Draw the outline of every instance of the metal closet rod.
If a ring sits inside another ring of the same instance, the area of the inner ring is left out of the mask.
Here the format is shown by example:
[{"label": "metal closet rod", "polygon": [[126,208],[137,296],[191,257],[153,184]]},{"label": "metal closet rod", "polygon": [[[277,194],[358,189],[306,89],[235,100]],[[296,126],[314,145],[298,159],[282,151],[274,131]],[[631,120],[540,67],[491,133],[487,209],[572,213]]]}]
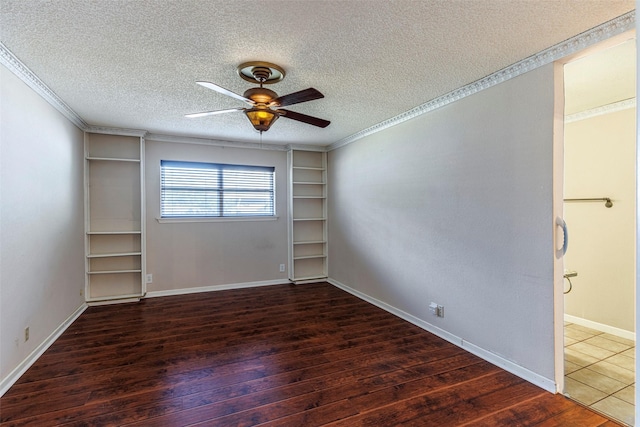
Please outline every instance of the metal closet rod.
[{"label": "metal closet rod", "polygon": [[601,198],[578,198],[564,199],[565,202],[587,202],[604,201],[605,203],[605,207],[610,208],[614,205],[613,204],[611,198],[605,197]]}]

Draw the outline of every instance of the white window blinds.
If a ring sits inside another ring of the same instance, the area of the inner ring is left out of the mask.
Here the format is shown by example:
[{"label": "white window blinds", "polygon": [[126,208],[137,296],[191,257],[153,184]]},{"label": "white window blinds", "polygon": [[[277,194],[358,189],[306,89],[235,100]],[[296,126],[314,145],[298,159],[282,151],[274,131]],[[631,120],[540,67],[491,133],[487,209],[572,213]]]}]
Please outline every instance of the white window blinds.
[{"label": "white window blinds", "polygon": [[274,167],[269,167],[188,162],[169,161],[161,160],[161,217],[166,218],[193,217],[226,217],[275,216]]}]

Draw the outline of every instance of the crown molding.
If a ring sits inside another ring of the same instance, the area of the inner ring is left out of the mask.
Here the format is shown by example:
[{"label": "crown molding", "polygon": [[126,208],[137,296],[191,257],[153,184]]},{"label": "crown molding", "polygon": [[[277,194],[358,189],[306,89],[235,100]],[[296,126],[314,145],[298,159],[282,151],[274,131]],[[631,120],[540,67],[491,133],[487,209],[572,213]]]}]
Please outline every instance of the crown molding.
[{"label": "crown molding", "polygon": [[591,118],[624,110],[634,108],[636,107],[636,98],[631,98],[629,99],[609,104],[580,112],[565,116],[565,123],[570,123]]},{"label": "crown molding", "polygon": [[0,63],[13,73],[38,94],[48,102],[69,120],[82,130],[86,130],[88,127],[87,123],[78,115],[23,63],[0,41]]},{"label": "crown molding", "polygon": [[84,130],[89,133],[107,134],[111,135],[130,136],[140,137],[143,138],[147,136],[148,132],[144,130],[131,129],[119,128],[103,127],[95,126],[87,126]]},{"label": "crown molding", "polygon": [[635,10],[634,10],[573,37],[481,79],[471,83],[396,116],[347,137],[328,146],[327,152],[347,145],[360,139],[427,113],[501,83],[572,54],[617,35],[635,29]]},{"label": "crown molding", "polygon": [[275,151],[288,151],[287,146],[283,145],[266,144],[235,141],[229,141],[192,137],[147,133],[145,137],[148,140],[163,142],[177,143],[205,145],[234,148],[257,149]]},{"label": "crown molding", "polygon": [[293,144],[290,144],[286,145],[286,147],[287,151],[291,150],[302,151],[325,152],[327,151],[327,146],[313,145]]}]

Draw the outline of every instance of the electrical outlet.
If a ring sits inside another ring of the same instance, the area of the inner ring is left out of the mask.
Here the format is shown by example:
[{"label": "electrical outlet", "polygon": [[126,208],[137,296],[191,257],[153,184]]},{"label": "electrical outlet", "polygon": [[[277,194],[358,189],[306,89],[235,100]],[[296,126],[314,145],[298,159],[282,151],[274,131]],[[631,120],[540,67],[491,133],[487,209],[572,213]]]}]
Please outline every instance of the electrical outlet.
[{"label": "electrical outlet", "polygon": [[25,342],[29,340],[29,338],[30,332],[29,327],[26,327],[24,331],[24,340]]},{"label": "electrical outlet", "polygon": [[279,269],[280,272],[285,272],[285,264],[280,264]]},{"label": "electrical outlet", "polygon": [[146,283],[151,284],[149,283],[153,283],[153,275],[151,274],[147,274],[146,277]]},{"label": "electrical outlet", "polygon": [[444,317],[444,307],[434,302],[430,302],[429,309],[432,313],[433,314],[438,317]]}]

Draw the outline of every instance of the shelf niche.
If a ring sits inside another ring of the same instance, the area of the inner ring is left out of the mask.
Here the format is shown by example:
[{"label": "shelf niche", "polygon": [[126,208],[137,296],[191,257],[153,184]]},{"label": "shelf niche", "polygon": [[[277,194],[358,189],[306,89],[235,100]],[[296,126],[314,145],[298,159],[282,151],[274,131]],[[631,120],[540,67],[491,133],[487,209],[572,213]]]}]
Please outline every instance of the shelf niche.
[{"label": "shelf niche", "polygon": [[145,254],[143,213],[144,207],[143,171],[144,141],[143,137],[92,133],[85,133],[85,249],[86,261],[85,298],[88,303],[118,302],[120,300],[140,299],[146,291],[144,277]]},{"label": "shelf niche", "polygon": [[289,227],[289,277],[292,282],[298,284],[327,279],[327,246],[326,165],[326,153],[313,151],[291,150],[288,155],[290,174]]}]

